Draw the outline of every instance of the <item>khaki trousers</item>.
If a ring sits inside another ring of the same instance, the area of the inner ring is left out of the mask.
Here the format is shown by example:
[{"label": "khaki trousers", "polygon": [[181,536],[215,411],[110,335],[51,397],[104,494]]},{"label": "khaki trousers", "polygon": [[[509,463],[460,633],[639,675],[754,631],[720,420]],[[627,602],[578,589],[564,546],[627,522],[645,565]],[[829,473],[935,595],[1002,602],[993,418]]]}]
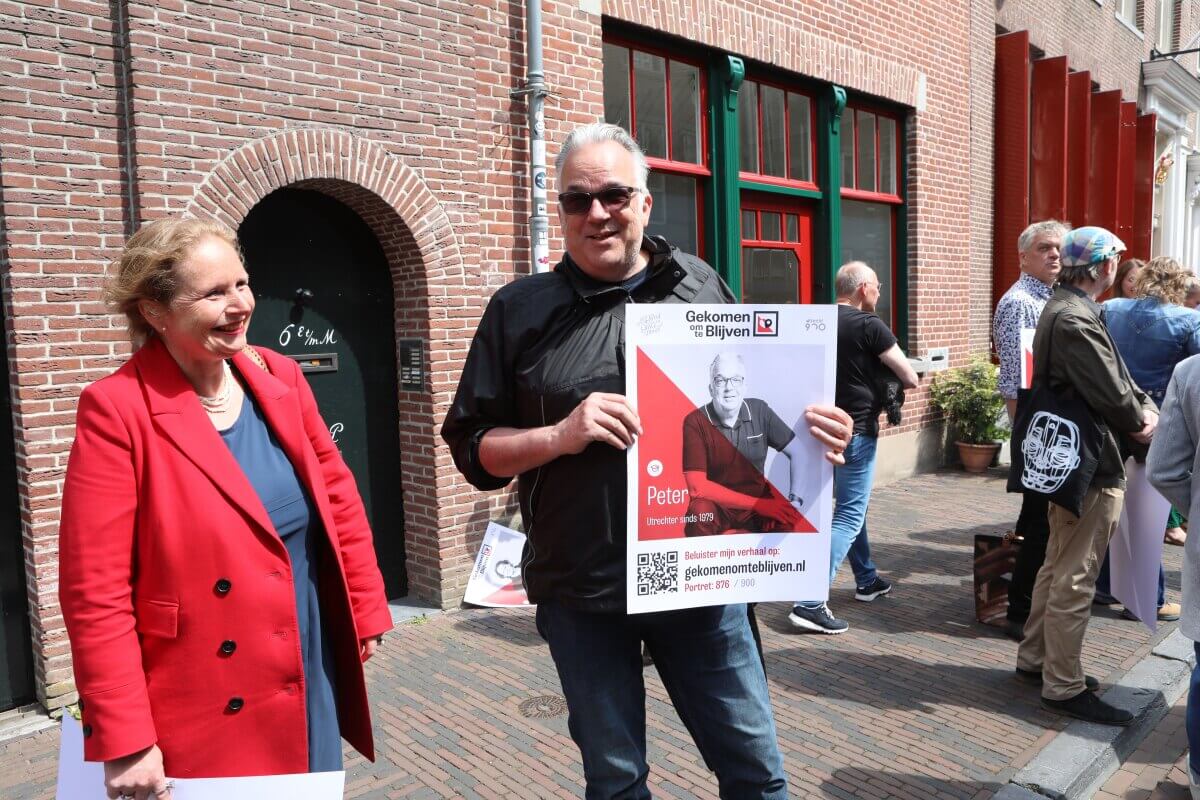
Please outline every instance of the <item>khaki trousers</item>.
[{"label": "khaki trousers", "polygon": [[1081,653],[1084,636],[1090,618],[1097,574],[1110,539],[1115,531],[1122,509],[1124,490],[1113,488],[1092,488],[1085,496],[1081,516],[1077,517],[1057,505],[1050,504],[1048,516],[1050,531],[1044,564],[1038,573],[1032,596],[1031,609],[1018,652],[1017,664],[1020,669],[1041,671],[1043,675],[1042,697],[1054,700],[1070,699],[1085,690]]}]

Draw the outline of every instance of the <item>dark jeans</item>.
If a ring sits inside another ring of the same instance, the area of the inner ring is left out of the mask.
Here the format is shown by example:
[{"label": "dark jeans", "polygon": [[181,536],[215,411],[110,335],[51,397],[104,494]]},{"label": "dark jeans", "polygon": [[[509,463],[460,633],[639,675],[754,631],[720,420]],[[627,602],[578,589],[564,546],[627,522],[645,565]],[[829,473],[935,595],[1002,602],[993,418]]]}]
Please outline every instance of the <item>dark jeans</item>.
[{"label": "dark jeans", "polygon": [[582,755],[587,800],[640,800],[651,797],[647,785],[645,698],[640,647],[644,640],[670,698],[705,761],[716,774],[722,799],[781,800],[788,795],[764,671],[760,665],[744,604],[631,615],[577,611],[550,601],[537,606],[537,628],[549,645],[569,710],[568,728]]},{"label": "dark jeans", "polygon": [[1007,618],[1013,622],[1024,623],[1030,612],[1033,588],[1039,571],[1044,561],[1049,533],[1049,523],[1048,519],[1049,501],[1045,496],[1028,492],[1023,494],[1022,506],[1016,525],[1016,532],[1024,539],[1017,556],[1009,588]]}]

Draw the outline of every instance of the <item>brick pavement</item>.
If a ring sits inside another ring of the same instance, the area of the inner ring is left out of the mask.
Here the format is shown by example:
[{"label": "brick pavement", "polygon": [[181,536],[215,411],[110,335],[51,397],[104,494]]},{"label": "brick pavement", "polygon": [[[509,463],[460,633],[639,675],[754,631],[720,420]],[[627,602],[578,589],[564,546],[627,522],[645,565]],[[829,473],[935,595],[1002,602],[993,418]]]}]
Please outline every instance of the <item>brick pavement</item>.
[{"label": "brick pavement", "polygon": [[1185,692],[1155,729],[1117,771],[1108,780],[1094,796],[1094,800],[1190,800],[1186,767],[1187,742],[1184,721],[1187,697]]},{"label": "brick pavement", "polygon": [[[875,562],[897,584],[893,595],[869,604],[855,602],[847,568],[833,589],[831,604],[853,627],[842,637],[795,635],[788,628],[786,603],[759,606],[771,688],[793,798],[987,798],[1067,723],[1039,708],[1037,691],[1011,679],[1016,644],[973,622],[971,566],[973,534],[1010,528],[1019,504],[997,475],[976,478],[949,471],[907,480],[878,489],[869,518]],[[380,760],[373,765],[356,756],[348,758],[347,796],[357,798],[540,798],[581,796],[581,774],[563,715],[533,719],[520,713],[523,701],[551,697],[539,707],[552,709],[559,687],[547,650],[535,631],[532,611],[471,609],[400,626],[369,666]],[[646,671],[652,789],[657,797],[715,797],[715,785],[674,713],[653,670]],[[1084,655],[1086,669],[1107,684],[1116,681],[1174,626],[1162,626],[1157,636],[1103,608],[1093,615]],[[0,798],[35,800],[52,797],[57,733],[51,731],[0,745]],[[1166,548],[1169,598],[1178,600],[1180,548]]]}]

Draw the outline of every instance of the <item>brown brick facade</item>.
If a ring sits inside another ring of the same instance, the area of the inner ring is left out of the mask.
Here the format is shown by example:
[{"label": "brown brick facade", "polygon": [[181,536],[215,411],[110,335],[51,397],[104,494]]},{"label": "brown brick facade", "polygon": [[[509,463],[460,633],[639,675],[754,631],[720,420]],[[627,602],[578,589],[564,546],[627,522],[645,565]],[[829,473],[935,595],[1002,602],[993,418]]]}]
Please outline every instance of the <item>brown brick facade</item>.
[{"label": "brown brick facade", "polygon": [[[129,351],[122,324],[98,302],[104,271],[130,231],[145,220],[181,212],[218,218],[234,226],[267,194],[286,185],[315,189],[344,202],[367,222],[388,256],[396,297],[396,336],[428,340],[426,388],[399,397],[408,564],[414,594],[444,607],[459,602],[485,520],[511,507],[507,494],[480,495],[461,480],[436,433],[452,396],[475,322],[493,291],[529,269],[525,104],[510,97],[524,72],[524,7],[495,0],[335,0],[328,3],[165,0],[0,0],[0,248],[13,401],[21,517],[40,698],[54,708],[73,698],[69,650],[57,601],[57,518],[76,399],[83,387],[117,367]],[[1075,37],[1069,16],[1057,22],[1036,2],[911,3],[695,0],[558,0],[544,3],[548,140],[603,115],[601,37],[606,24],[636,25],[664,49],[679,39],[910,108],[907,123],[909,354],[949,345],[955,362],[987,348],[991,290],[991,44],[995,24],[1029,26],[1043,49],[1118,63],[1094,65],[1103,85],[1136,91],[1141,48],[1109,30],[1092,44]],[[911,399],[902,433],[916,431],[932,421],[923,390]],[[1183,16],[1185,42],[1197,16],[1190,1]],[[552,253],[557,254],[557,226],[552,219]]]}]

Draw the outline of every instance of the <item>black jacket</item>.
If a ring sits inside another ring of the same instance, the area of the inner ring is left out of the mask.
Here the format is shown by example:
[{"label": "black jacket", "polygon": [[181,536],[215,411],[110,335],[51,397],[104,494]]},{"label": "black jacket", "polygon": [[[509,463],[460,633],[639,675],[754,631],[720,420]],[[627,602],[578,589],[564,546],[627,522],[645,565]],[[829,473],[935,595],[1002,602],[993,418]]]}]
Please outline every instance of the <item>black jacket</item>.
[{"label": "black jacket", "polygon": [[[1151,399],[1135,384],[1100,315],[1100,307],[1076,287],[1059,284],[1043,310],[1036,331],[1033,346],[1036,381],[1044,375],[1052,389],[1059,391],[1071,388],[1086,402],[1102,432],[1102,448],[1097,469],[1090,485],[1094,488],[1125,488],[1124,461],[1129,453],[1127,435],[1141,431],[1144,425],[1144,413],[1158,410]],[[1140,451],[1144,460],[1144,445]]]},{"label": "black jacket", "polygon": [[[625,393],[624,313],[626,303],[730,303],[735,299],[729,289],[708,264],[654,237],[645,239],[642,247],[652,252],[648,279],[630,294],[618,285],[600,283],[588,277],[566,256],[551,272],[523,277],[501,288],[490,301],[474,337],[455,398],[441,432],[462,474],[481,491],[503,488],[511,479],[491,475],[478,463],[479,440],[493,427],[533,428],[558,423],[592,392]],[[522,575],[531,603],[553,600],[586,610],[624,610],[626,602],[626,452],[595,442],[579,454],[562,457],[518,477],[518,494],[527,536]]]}]

